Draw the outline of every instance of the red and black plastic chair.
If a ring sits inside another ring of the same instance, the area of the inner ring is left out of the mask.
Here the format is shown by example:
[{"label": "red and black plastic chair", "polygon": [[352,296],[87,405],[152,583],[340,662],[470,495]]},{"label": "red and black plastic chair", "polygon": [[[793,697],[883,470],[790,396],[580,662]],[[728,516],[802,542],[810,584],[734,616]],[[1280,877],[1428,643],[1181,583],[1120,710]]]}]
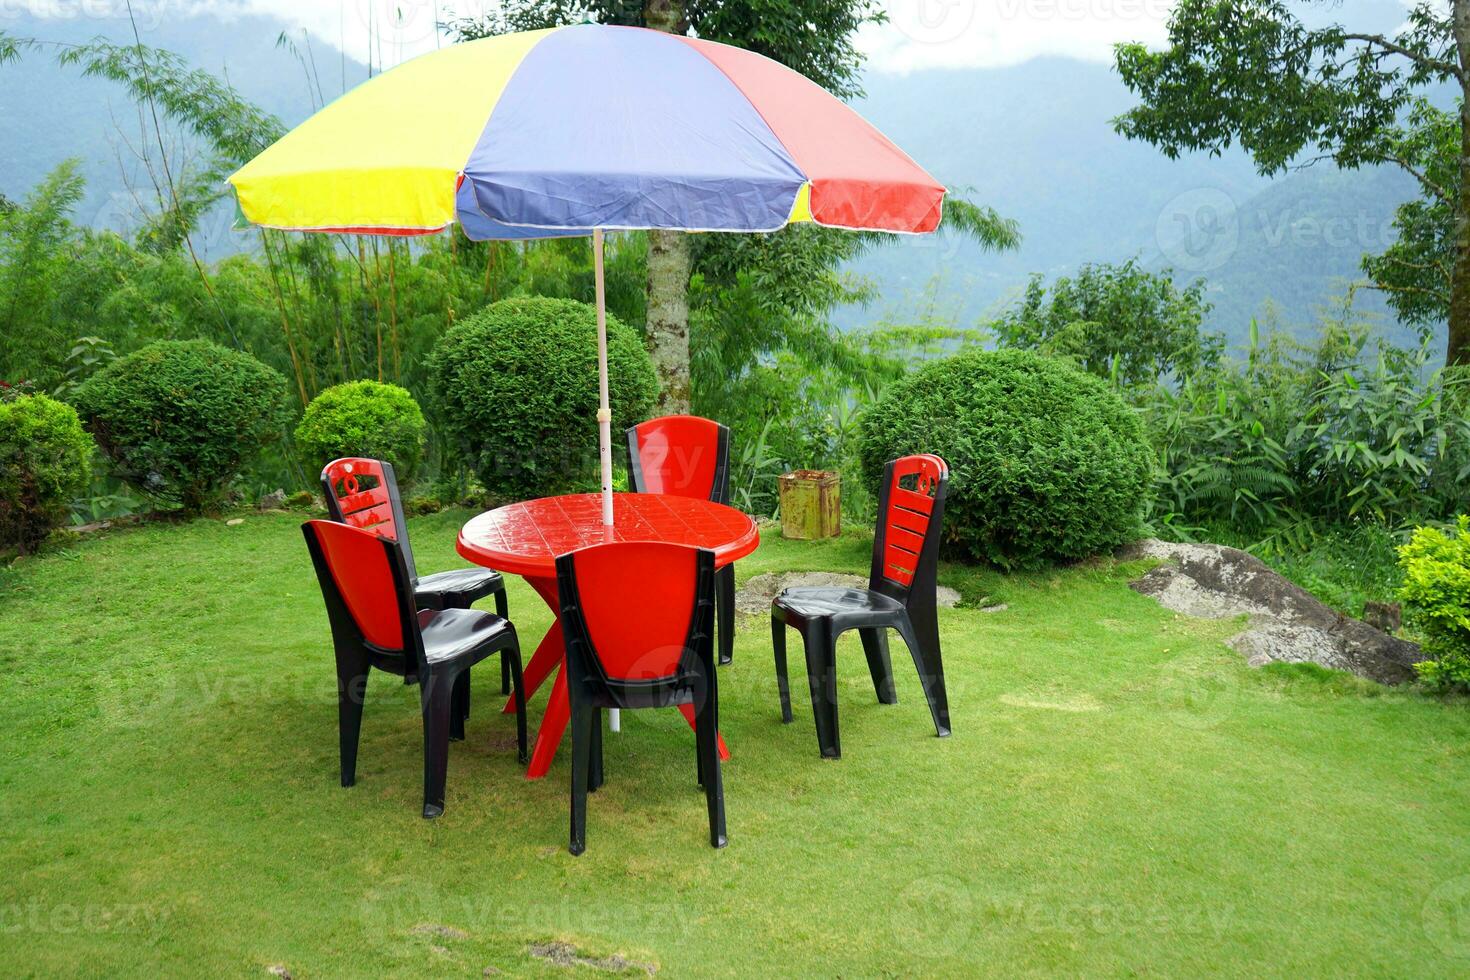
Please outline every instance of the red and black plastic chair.
[{"label": "red and black plastic chair", "polygon": [[[708,500],[723,504],[729,504],[729,429],[722,424],[698,416],[674,415],[651,419],[626,430],[631,485],[636,493],[665,493]],[[716,571],[716,590],[720,664],[730,664],[733,658],[735,587],[734,566],[730,564]]]},{"label": "red and black plastic chair", "polygon": [[[460,568],[418,577],[397,483],[391,463],[369,458],[341,458],[327,464],[320,476],[326,506],[333,521],[370,531],[400,543],[414,593],[416,609],[468,609],[477,601],[493,594],[497,616],[508,619],[508,607],[504,580],[498,572],[483,568]],[[509,669],[502,663],[501,694],[510,694]]]},{"label": "red and black plastic chair", "polygon": [[802,587],[787,589],[773,600],[771,628],[783,723],[793,721],[787,675],[785,627],[795,627],[803,637],[812,704],[821,754],[827,758],[840,758],[835,653],[837,637],[847,630],[858,629],[880,704],[897,703],[885,630],[894,628],[909,647],[940,738],[951,734],[936,611],[937,556],[948,475],[947,464],[936,455],[912,455],[887,463],[878,501],[879,524],[875,536],[868,588]]},{"label": "red and black plastic chair", "polygon": [[604,783],[600,711],[605,708],[631,709],[692,704],[695,719],[697,774],[706,794],[711,845],[722,848],[727,842],[721,768],[718,749],[718,700],[713,648],[714,604],[714,552],[666,543],[616,543],[595,546],[558,557],[556,564],[571,716],[572,752],[570,851],[578,855],[585,850],[586,796]]},{"label": "red and black plastic chair", "polygon": [[417,610],[401,543],[338,522],[315,520],[302,525],[324,598],[333,636],[337,668],[341,785],[353,786],[367,679],[373,667],[418,683],[424,730],[424,818],[438,817],[444,810],[449,740],[463,738],[470,667],[497,652],[509,666],[516,706],[519,759],[526,762],[527,742],[519,644],[514,626],[502,617],[471,609]]}]

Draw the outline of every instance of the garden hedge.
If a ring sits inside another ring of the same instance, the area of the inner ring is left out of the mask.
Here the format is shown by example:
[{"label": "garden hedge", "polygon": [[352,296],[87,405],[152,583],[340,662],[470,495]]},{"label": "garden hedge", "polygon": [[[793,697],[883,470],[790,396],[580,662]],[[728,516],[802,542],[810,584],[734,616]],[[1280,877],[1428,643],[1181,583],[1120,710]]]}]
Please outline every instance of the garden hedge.
[{"label": "garden hedge", "polygon": [[359,456],[385,460],[391,463],[399,480],[405,482],[411,479],[423,455],[426,424],[420,407],[407,390],[396,385],[363,380],[336,385],[324,390],[311,401],[294,433],[296,447],[306,464],[308,475],[313,475],[331,460],[347,456]]},{"label": "garden hedge", "polygon": [[1470,691],[1470,516],[1460,515],[1448,533],[1435,526],[1421,526],[1414,530],[1408,543],[1399,548],[1400,565],[1404,579],[1399,596],[1407,604],[1412,624],[1421,637],[1425,660],[1415,665],[1419,673],[1431,689]]},{"label": "garden hedge", "polygon": [[[595,311],[590,305],[566,299],[516,298],[497,302],[449,330],[433,348],[427,363],[433,412],[450,450],[474,471],[482,485],[491,493],[525,497],[596,488],[598,383]],[[654,405],[657,383],[651,362],[638,333],[611,315],[607,316],[610,395],[614,434],[647,417]]]},{"label": "garden hedge", "polygon": [[108,365],[79,388],[76,406],[118,475],[140,491],[162,502],[178,504],[185,514],[196,514],[216,506],[227,493],[230,480],[271,440],[277,437],[286,421],[286,383],[282,375],[250,355],[202,340],[158,341]]},{"label": "garden hedge", "polygon": [[1006,568],[1031,568],[1105,552],[1135,536],[1151,475],[1152,457],[1139,419],[1105,382],[1055,358],[1015,349],[992,352],[971,351],[926,366],[893,383],[861,420],[860,455],[865,480],[875,487],[887,460],[907,454],[929,452],[942,456],[952,469],[943,531],[946,551],[953,556],[981,559]]},{"label": "garden hedge", "polygon": [[33,552],[55,528],[67,522],[71,500],[82,494],[88,483],[92,446],[74,409],[41,393],[0,400],[0,548],[14,548],[22,554]]}]

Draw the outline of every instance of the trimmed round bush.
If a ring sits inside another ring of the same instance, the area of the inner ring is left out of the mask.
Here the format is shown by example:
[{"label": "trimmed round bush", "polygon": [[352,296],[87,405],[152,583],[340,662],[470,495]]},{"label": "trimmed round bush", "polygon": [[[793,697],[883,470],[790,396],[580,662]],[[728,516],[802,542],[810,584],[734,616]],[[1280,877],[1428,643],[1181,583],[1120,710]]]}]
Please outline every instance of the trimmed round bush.
[{"label": "trimmed round bush", "polygon": [[53,529],[68,521],[70,501],[84,492],[89,478],[91,444],[73,407],[38,393],[0,401],[0,547],[17,549],[21,554],[31,553],[43,543]]},{"label": "trimmed round bush", "polygon": [[309,472],[315,473],[333,459],[349,456],[359,456],[385,460],[392,465],[401,482],[411,478],[422,457],[425,439],[425,419],[419,406],[407,390],[396,385],[364,380],[336,385],[321,392],[310,402],[294,434],[298,450],[306,462]]},{"label": "trimmed round bush", "polygon": [[281,374],[248,354],[201,340],[156,342],[115,361],[87,381],[77,392],[77,407],[117,475],[142,492],[162,502],[178,504],[186,514],[196,514],[216,506],[226,493],[229,481],[277,435],[286,420],[286,382]]},{"label": "trimmed round bush", "polygon": [[1055,561],[1075,560],[1110,550],[1136,534],[1151,475],[1152,455],[1139,419],[1106,383],[1059,360],[1015,349],[992,352],[973,351],[927,365],[894,383],[861,420],[861,459],[865,480],[876,487],[886,460],[913,453],[933,452],[948,461],[951,473],[944,520],[946,551],[951,555],[985,560],[1005,568],[1036,568]]},{"label": "trimmed round bush", "polygon": [[[496,302],[445,333],[428,357],[429,383],[439,429],[489,492],[525,497],[596,488],[598,383],[595,308],[569,299],[517,298]],[[614,433],[648,417],[658,388],[651,362],[638,333],[611,316],[607,317],[610,394]]]}]

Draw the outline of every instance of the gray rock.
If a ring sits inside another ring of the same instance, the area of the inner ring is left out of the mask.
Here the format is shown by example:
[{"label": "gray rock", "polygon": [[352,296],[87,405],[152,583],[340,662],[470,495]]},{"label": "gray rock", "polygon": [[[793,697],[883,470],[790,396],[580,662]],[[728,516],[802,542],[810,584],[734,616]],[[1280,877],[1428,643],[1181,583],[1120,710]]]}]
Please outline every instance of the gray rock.
[{"label": "gray rock", "polygon": [[[736,611],[747,614],[768,614],[773,598],[786,588],[801,587],[822,587],[867,588],[867,576],[827,572],[787,572],[783,573],[765,573],[751,577],[736,593]],[[942,607],[954,607],[961,599],[959,592],[946,586],[937,586],[937,604]]]},{"label": "gray rock", "polygon": [[1270,569],[1264,562],[1241,550],[1210,544],[1182,544],[1146,539],[1125,547],[1117,556],[1122,559],[1155,558],[1166,562],[1130,584],[1135,591],[1154,598],[1170,610],[1200,618],[1220,619],[1249,616],[1247,628],[1227,642],[1245,656],[1252,667],[1274,662],[1310,662],[1387,684],[1403,683],[1416,677],[1412,664],[1422,658],[1417,645],[1387,634],[1363,622],[1334,612],[1306,591]]},{"label": "gray rock", "polygon": [[257,508],[262,511],[267,510],[283,509],[286,501],[286,492],[282,489],[277,489],[262,496],[257,503]]}]

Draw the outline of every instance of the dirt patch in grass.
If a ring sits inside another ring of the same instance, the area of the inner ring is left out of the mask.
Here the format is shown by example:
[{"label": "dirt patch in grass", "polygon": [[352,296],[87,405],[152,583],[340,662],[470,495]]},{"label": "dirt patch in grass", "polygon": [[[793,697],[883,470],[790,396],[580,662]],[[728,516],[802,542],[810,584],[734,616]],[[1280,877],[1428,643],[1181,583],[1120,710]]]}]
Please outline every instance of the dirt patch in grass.
[{"label": "dirt patch in grass", "polygon": [[564,941],[552,941],[530,945],[528,952],[534,957],[545,960],[562,967],[587,967],[595,970],[617,974],[642,973],[652,976],[658,969],[656,964],[634,962],[616,954],[604,957],[585,956],[575,945]]}]

